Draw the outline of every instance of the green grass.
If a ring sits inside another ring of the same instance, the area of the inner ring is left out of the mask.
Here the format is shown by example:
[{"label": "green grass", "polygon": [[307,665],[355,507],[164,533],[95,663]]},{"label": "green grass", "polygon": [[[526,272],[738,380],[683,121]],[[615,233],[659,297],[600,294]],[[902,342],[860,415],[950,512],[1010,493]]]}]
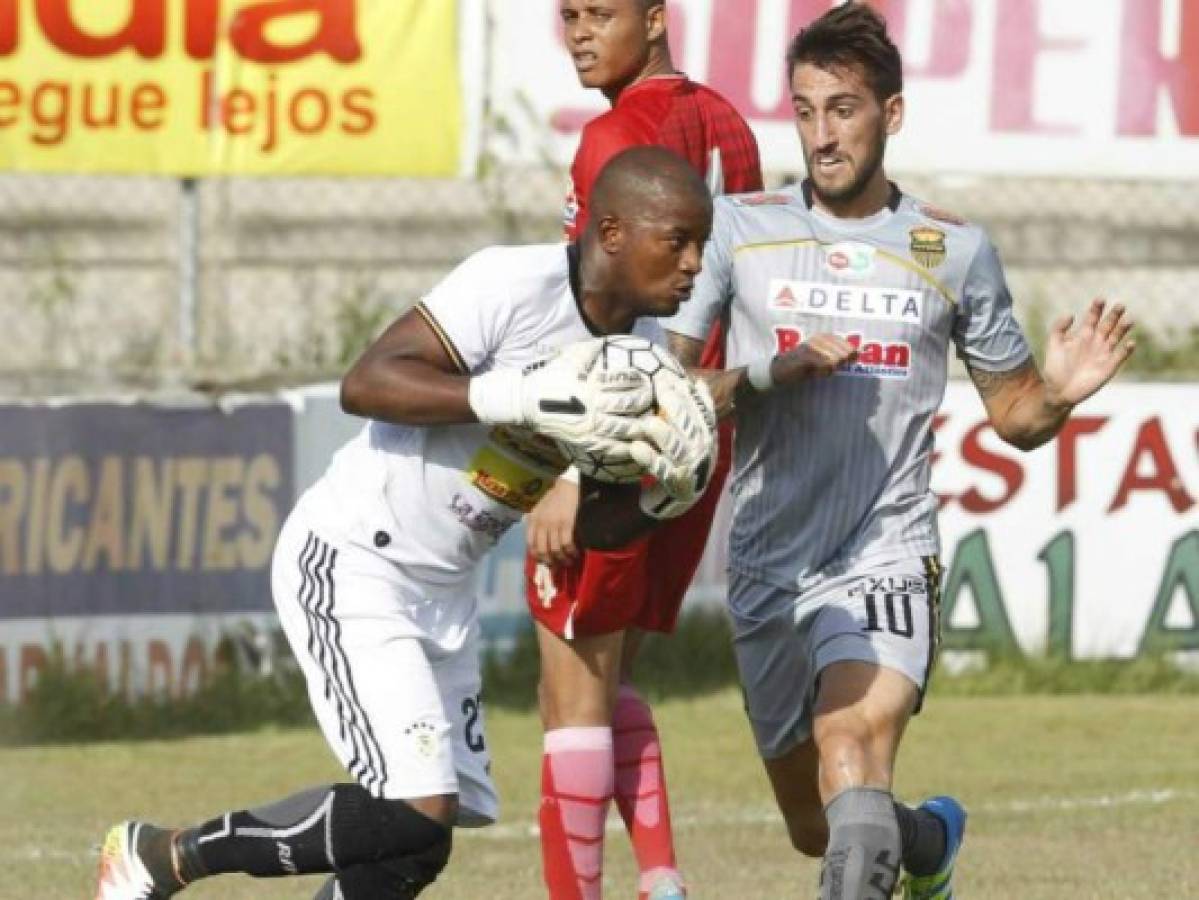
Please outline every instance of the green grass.
[{"label": "green grass", "polygon": [[[1199,812],[1199,761],[1195,741],[1199,697],[1183,696],[953,696],[935,695],[909,730],[899,764],[899,794],[911,798],[942,791],[961,796],[972,812],[958,892],[966,900],[1076,900],[1199,896]],[[273,799],[305,785],[341,776],[317,732],[301,729],[134,743],[0,749],[0,900],[67,900],[91,896],[95,846],[109,822],[133,815],[173,823],[194,821],[227,808]],[[775,812],[734,690],[703,697],[665,701],[655,707],[665,743],[680,856],[698,899],[813,896],[817,865],[791,852]],[[489,736],[505,810],[501,824],[477,833],[460,833],[449,869],[427,897],[459,900],[540,898],[538,848],[532,833],[538,781],[540,730],[532,712],[500,709],[490,712]],[[225,900],[311,897],[318,881],[258,881],[227,876],[198,886],[181,896]],[[626,840],[619,831],[609,831],[606,897],[632,897],[634,875]]]}]

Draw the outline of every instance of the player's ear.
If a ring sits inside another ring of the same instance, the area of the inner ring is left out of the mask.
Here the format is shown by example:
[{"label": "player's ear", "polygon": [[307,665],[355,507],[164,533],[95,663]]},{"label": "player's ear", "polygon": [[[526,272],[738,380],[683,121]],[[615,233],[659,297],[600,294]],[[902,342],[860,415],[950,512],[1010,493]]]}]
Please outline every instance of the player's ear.
[{"label": "player's ear", "polygon": [[903,94],[896,94],[884,101],[883,106],[884,119],[886,124],[886,133],[890,136],[897,134],[903,125],[905,106]]},{"label": "player's ear", "polygon": [[662,2],[652,2],[646,12],[646,28],[647,42],[653,43],[665,37],[667,25],[666,4]]},{"label": "player's ear", "polygon": [[611,214],[606,214],[599,219],[596,230],[600,245],[605,252],[611,254],[619,252],[623,246],[625,235],[623,224],[618,216]]}]

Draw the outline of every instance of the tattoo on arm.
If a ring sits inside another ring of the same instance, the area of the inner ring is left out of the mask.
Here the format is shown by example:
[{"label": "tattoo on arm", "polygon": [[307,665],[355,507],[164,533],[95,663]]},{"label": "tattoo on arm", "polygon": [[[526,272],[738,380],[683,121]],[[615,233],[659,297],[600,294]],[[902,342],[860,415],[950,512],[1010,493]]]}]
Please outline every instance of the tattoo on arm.
[{"label": "tattoo on arm", "polygon": [[1000,372],[993,372],[968,366],[968,372],[981,398],[985,401],[993,397],[1005,387],[1019,381],[1025,380],[1030,375],[1030,370],[1035,372],[1035,364],[1031,360],[1011,370]]}]

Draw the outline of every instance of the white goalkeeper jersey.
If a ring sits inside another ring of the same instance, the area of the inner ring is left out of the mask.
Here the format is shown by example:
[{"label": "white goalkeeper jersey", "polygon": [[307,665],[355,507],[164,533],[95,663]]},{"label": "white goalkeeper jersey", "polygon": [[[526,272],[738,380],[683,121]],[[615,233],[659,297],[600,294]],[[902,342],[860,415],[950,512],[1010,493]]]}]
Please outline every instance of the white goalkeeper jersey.
[{"label": "white goalkeeper jersey", "polygon": [[728,367],[733,368],[793,348],[819,331],[840,334],[861,351],[857,361],[830,378],[777,389],[739,404],[732,492],[735,499],[729,566],[745,575],[786,588],[797,588],[808,575],[872,560],[937,554],[936,499],[928,487],[933,446],[932,419],[944,395],[950,343],[972,368],[1004,372],[1025,363],[1030,351],[1012,312],[1012,302],[995,249],[981,229],[894,190],[889,206],[865,220],[840,220],[814,209],[805,185],[782,192],[717,198],[714,228],[692,299],[665,328],[702,340],[717,317],[729,314]]},{"label": "white goalkeeper jersey", "polygon": [[[547,490],[567,464],[552,441],[522,428],[476,424],[409,426],[369,421],[360,433],[337,452],[325,474],[301,502],[323,528],[337,536],[370,549],[396,564],[400,586],[409,585],[415,602],[454,598],[461,617],[473,616],[473,607],[462,603],[473,590],[473,574],[480,559]],[[417,310],[431,326],[461,373],[475,375],[497,368],[522,368],[567,345],[598,336],[582,313],[578,301],[577,251],[564,244],[487,248],[464,261],[417,304]],[[661,344],[663,331],[655,319],[638,320],[633,332]]]}]

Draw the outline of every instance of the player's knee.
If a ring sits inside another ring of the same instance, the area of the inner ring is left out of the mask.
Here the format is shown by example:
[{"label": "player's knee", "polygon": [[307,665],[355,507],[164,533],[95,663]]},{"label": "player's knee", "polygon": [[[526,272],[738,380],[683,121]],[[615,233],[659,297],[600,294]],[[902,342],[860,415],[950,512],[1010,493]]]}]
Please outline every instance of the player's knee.
[{"label": "player's knee", "polygon": [[543,676],[539,685],[539,706],[543,727],[546,731],[568,727],[606,726],[611,722],[614,702],[615,690],[607,690],[605,685],[582,684],[568,679]]},{"label": "player's knee", "polygon": [[[361,864],[412,857],[432,852],[435,859],[442,845],[448,858],[450,827],[404,800],[379,800],[357,784],[340,784],[335,786],[332,814],[332,837],[333,861],[339,870]],[[453,798],[436,798],[450,802]]]},{"label": "player's knee", "polygon": [[820,767],[823,772],[837,774],[848,782],[847,786],[864,784],[874,768],[871,758],[871,737],[866,727],[855,727],[855,723],[842,722],[817,728],[814,735],[819,755]]},{"label": "player's knee", "polygon": [[373,863],[351,866],[339,871],[337,878],[343,900],[411,900],[433,883],[448,863],[452,846],[451,834],[447,828],[445,839],[419,853]]}]

